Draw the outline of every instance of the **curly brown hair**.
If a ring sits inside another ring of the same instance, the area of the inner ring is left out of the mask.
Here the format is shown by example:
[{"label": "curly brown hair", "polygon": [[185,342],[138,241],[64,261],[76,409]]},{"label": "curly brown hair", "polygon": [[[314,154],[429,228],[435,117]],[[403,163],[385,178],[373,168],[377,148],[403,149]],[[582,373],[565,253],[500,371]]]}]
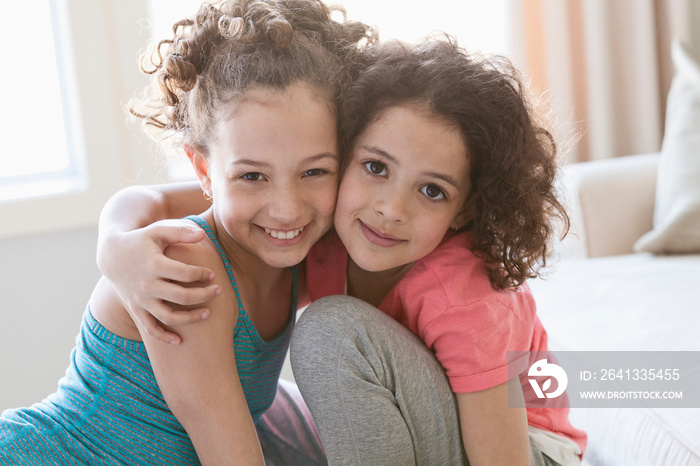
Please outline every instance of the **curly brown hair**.
[{"label": "curly brown hair", "polygon": [[568,232],[569,220],[565,208],[558,200],[555,189],[557,147],[551,133],[530,102],[520,74],[505,57],[470,54],[458,46],[454,39],[447,36],[441,38],[432,37],[412,46],[394,41],[368,47],[362,58],[364,68],[348,89],[340,107],[341,151],[350,155],[357,137],[389,107],[417,103],[427,106],[432,113],[459,128],[465,138],[470,165],[470,178],[472,190],[464,207],[474,212],[474,218],[461,230],[471,230],[473,237],[472,250],[489,264],[489,275],[492,285],[498,289],[517,287],[527,279],[538,276],[546,261],[549,240],[560,226],[563,236]]},{"label": "curly brown hair", "polygon": [[[175,146],[187,141],[205,153],[222,104],[243,96],[246,91],[260,87],[281,90],[296,82],[311,84],[328,101],[335,112],[342,90],[349,80],[351,66],[344,65],[354,62],[355,54],[365,45],[377,42],[376,31],[363,23],[345,20],[343,9],[327,7],[321,0],[227,0],[202,4],[193,19],[184,19],[173,24],[173,38],[159,41],[141,60],[141,71],[154,76],[151,85],[144,96],[130,102],[129,111],[142,121],[156,139],[175,135]],[[332,12],[340,10],[344,19],[338,22],[332,18]]]}]

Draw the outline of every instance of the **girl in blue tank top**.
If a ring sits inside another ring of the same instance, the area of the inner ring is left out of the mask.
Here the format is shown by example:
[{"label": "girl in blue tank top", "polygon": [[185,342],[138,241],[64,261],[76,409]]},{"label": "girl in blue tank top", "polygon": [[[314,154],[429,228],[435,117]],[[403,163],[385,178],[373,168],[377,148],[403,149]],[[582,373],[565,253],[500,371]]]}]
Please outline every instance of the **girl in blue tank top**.
[{"label": "girl in blue tank top", "polygon": [[[168,246],[164,253],[171,259],[196,265],[182,276],[161,280],[165,290],[175,282],[191,282],[193,270],[201,275],[197,285],[213,280],[206,289],[212,295],[198,314],[200,323],[178,327],[179,339],[164,343],[164,334],[148,333],[157,327],[140,315],[137,303],[125,304],[110,282],[103,276],[90,298],[66,375],[59,383],[57,392],[31,407],[5,411],[0,418],[0,465],[77,464],[264,464],[258,421],[273,403],[291,403],[276,397],[280,370],[287,349],[296,309],[296,265],[302,261],[313,244],[331,227],[340,163],[336,137],[336,100],[348,74],[345,66],[363,38],[371,39],[370,29],[359,23],[332,21],[329,9],[317,0],[233,0],[202,5],[195,17],[175,23],[172,38],[159,42],[141,66],[153,79],[150,93],[130,104],[130,112],[190,159],[203,193],[201,215],[189,217],[197,241]],[[167,303],[182,311],[193,308],[185,303]]]}]

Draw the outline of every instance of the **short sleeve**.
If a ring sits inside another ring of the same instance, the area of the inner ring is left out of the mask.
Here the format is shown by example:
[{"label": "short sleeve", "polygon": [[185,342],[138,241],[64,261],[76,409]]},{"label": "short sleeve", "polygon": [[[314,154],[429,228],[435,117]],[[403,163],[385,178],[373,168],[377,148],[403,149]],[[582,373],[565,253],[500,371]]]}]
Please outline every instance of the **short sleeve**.
[{"label": "short sleeve", "polygon": [[[508,351],[529,351],[534,322],[530,322],[529,315],[519,313],[496,299],[478,301],[467,306],[454,306],[445,310],[435,317],[423,328],[421,337],[435,353],[437,358],[445,369],[453,391],[457,393],[465,393],[477,391],[500,385],[508,380]],[[521,361],[515,361],[511,363],[520,365]]]}]

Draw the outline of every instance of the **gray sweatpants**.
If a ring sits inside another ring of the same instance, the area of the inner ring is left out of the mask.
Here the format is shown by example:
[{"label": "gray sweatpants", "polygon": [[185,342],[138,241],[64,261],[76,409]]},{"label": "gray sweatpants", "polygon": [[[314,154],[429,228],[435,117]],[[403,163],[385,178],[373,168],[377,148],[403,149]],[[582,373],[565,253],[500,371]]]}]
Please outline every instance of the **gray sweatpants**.
[{"label": "gray sweatpants", "polygon": [[[346,296],[333,296],[316,301],[305,310],[296,326],[291,342],[291,361],[296,381],[316,423],[330,465],[452,465],[469,464],[462,443],[456,400],[443,369],[433,354],[418,337],[384,313],[362,301]],[[531,443],[532,465],[555,465]]]}]

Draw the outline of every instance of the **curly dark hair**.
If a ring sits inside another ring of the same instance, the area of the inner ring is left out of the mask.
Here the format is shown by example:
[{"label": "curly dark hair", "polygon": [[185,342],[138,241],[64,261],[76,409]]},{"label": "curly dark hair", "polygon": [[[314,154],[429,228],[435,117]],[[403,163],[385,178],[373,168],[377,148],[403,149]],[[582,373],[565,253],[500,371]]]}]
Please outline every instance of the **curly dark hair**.
[{"label": "curly dark hair", "polygon": [[[298,81],[312,85],[328,100],[334,111],[341,94],[350,77],[350,68],[345,63],[353,63],[355,55],[363,46],[377,42],[376,30],[362,23],[345,20],[343,9],[327,7],[321,0],[227,0],[203,4],[193,19],[184,19],[173,24],[173,38],[159,41],[141,60],[142,71],[153,76],[152,86],[143,97],[130,101],[129,111],[160,137],[177,136],[175,143],[188,142],[206,153],[207,143],[211,137],[221,104],[240,97],[248,90],[261,87],[281,90]],[[343,21],[337,21],[331,17],[335,10],[343,14]]]},{"label": "curly dark hair", "polygon": [[487,262],[492,285],[498,289],[517,287],[527,279],[538,276],[546,261],[549,241],[559,226],[563,236],[568,232],[569,220],[565,208],[558,200],[555,189],[557,147],[551,133],[530,102],[519,73],[505,57],[470,54],[457,45],[456,40],[447,36],[430,38],[413,45],[393,41],[368,47],[362,58],[362,69],[347,91],[340,108],[341,150],[348,160],[357,137],[389,107],[406,104],[419,104],[427,106],[431,113],[458,127],[465,138],[470,165],[471,191],[465,207],[474,212],[474,218],[461,230],[471,230],[473,236],[472,251]]}]

